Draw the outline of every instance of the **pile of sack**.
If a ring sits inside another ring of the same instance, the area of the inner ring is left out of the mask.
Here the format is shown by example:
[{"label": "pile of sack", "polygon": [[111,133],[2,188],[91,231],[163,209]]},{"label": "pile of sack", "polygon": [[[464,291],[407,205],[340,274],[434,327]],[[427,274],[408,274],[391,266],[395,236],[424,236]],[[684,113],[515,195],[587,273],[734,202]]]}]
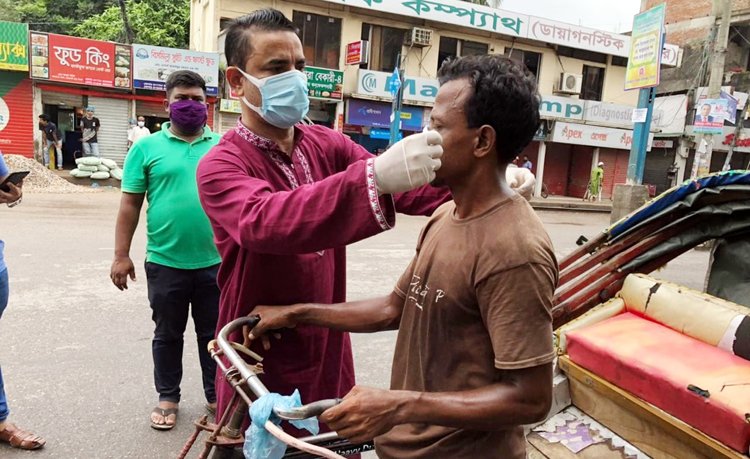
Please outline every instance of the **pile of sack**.
[{"label": "pile of sack", "polygon": [[122,171],[113,160],[105,158],[91,157],[83,157],[75,159],[77,167],[70,171],[70,175],[77,178],[88,178],[96,180],[103,180],[113,178],[118,180],[122,180]]}]

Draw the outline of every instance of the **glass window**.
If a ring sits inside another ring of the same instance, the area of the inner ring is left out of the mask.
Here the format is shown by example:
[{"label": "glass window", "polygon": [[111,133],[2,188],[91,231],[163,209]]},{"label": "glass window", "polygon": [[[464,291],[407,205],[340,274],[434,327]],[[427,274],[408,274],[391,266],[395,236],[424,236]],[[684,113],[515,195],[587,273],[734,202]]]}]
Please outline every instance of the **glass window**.
[{"label": "glass window", "polygon": [[442,66],[443,62],[451,58],[459,55],[458,46],[459,40],[454,38],[442,36],[441,35],[440,40],[438,60],[438,69]]},{"label": "glass window", "polygon": [[444,61],[450,58],[458,56],[481,55],[488,54],[489,47],[487,44],[478,42],[461,40],[451,37],[441,36],[440,40],[438,60],[438,69],[441,67]]},{"label": "glass window", "polygon": [[541,61],[541,53],[539,53],[523,50],[507,48],[505,50],[505,56],[524,64],[526,67],[535,77],[538,81]]},{"label": "glass window", "polygon": [[488,54],[488,50],[489,48],[487,44],[478,42],[468,41],[463,41],[461,48],[461,56],[478,55],[483,55]]},{"label": "glass window", "polygon": [[361,64],[360,68],[380,71],[393,72],[396,66],[398,56],[402,51],[406,31],[403,29],[399,29],[363,23],[361,35],[361,40],[368,40],[370,44],[370,58],[368,64]]},{"label": "glass window", "polygon": [[613,66],[616,66],[627,67],[628,59],[627,57],[613,56],[612,55],[612,60],[611,62]]},{"label": "glass window", "polygon": [[337,18],[296,11],[293,14],[293,21],[298,30],[303,47],[307,65],[337,69],[339,65],[339,60],[341,45],[341,19]]},{"label": "glass window", "polygon": [[601,101],[602,99],[604,76],[605,68],[583,65],[583,77],[581,93],[580,99]]}]

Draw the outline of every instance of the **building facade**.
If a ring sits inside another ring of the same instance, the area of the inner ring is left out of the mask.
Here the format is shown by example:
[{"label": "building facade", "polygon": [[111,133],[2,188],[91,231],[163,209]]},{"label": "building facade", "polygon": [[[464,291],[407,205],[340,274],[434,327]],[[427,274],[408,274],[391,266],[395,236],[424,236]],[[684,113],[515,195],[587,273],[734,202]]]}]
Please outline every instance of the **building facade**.
[{"label": "building facade", "polygon": [[[520,155],[529,156],[538,179],[538,193],[543,182],[551,194],[583,197],[593,165],[601,161],[605,163],[604,197],[610,197],[614,184],[625,181],[632,131],[630,116],[637,100],[637,91],[623,91],[630,37],[454,0],[427,1],[375,0],[245,1],[233,0],[193,0],[191,4],[191,49],[223,53],[223,29],[231,19],[261,8],[272,7],[280,10],[297,25],[308,63],[317,72],[332,71],[341,82],[338,91],[310,92],[313,99],[310,119],[342,131],[376,154],[387,146],[391,111],[390,79],[401,56],[405,78],[401,129],[404,135],[420,130],[427,121],[438,86],[436,78],[439,66],[448,57],[475,54],[503,54],[523,62],[536,77],[543,100],[541,112],[544,122],[533,142]],[[219,116],[221,129],[230,129],[238,119],[239,105],[225,88]],[[680,117],[679,113],[664,113],[664,121]]]}]

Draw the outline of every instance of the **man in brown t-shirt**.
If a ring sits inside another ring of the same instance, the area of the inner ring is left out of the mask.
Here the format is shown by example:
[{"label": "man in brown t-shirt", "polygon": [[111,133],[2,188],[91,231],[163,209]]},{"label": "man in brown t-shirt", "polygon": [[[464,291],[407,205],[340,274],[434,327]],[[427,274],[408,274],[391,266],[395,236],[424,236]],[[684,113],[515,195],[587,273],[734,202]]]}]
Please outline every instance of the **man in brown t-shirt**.
[{"label": "man in brown t-shirt", "polygon": [[415,257],[389,297],[332,305],[303,304],[286,307],[257,307],[252,314],[260,314],[262,320],[251,333],[252,340],[263,336],[269,330],[293,326],[302,322],[355,332],[369,332],[398,328],[390,391],[355,386],[340,405],[328,410],[319,418],[344,437],[356,442],[375,438],[380,458],[525,458],[525,446],[522,425],[542,420],[551,404],[553,346],[550,310],[558,273],[552,245],[541,223],[526,201],[510,189],[505,179],[505,167],[529,143],[539,124],[539,100],[534,77],[519,64],[497,54],[456,59],[443,64],[439,75],[441,84],[432,113],[430,127],[442,135],[444,152],[436,183],[450,187],[455,200],[437,210],[421,233]]}]

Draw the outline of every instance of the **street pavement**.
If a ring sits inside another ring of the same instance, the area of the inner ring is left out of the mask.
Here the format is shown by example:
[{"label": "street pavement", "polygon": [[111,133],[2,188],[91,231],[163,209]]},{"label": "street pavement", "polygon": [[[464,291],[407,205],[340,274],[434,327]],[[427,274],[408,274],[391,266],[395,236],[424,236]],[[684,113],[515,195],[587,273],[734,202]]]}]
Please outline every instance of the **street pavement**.
[{"label": "street pavement", "polygon": [[[117,291],[108,278],[113,252],[115,220],[119,202],[119,191],[105,191],[93,194],[25,194],[23,204],[13,209],[0,208],[0,237],[5,240],[11,287],[10,303],[0,323],[0,359],[11,411],[10,420],[47,438],[45,449],[32,453],[20,452],[0,444],[0,457],[7,459],[28,458],[174,458],[192,431],[192,422],[205,412],[192,321],[186,334],[182,397],[177,428],[162,433],[149,428],[148,416],[156,401],[152,377],[151,342],[152,328],[143,267],[145,250],[145,212],[133,242],[132,256],[137,269],[137,279],[126,292]],[[349,300],[388,294],[413,254],[415,243],[425,218],[399,215],[397,228],[349,247],[348,280]],[[358,381],[362,384],[387,387],[396,332],[353,336]],[[551,235],[558,257],[571,252],[579,235],[591,237],[608,225],[608,214],[542,211],[538,212]],[[695,288],[702,288],[709,253],[692,250],[654,275]],[[197,456],[197,446],[189,457]]]}]

